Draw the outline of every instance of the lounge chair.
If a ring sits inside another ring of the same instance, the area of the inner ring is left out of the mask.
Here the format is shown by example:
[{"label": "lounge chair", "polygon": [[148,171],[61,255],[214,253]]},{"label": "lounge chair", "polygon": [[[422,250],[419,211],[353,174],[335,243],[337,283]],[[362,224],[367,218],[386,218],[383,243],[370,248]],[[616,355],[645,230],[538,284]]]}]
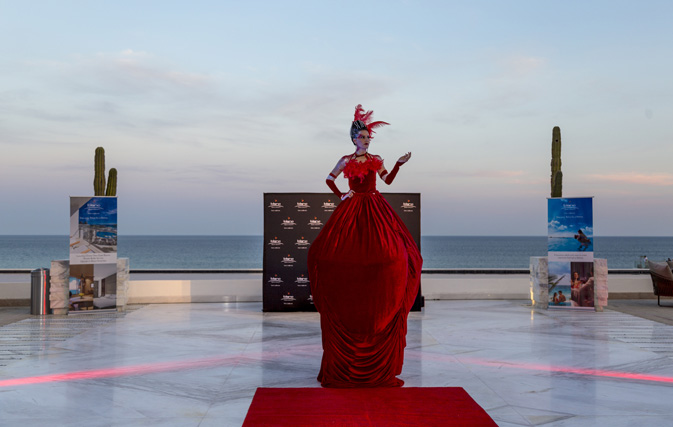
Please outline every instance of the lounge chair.
[{"label": "lounge chair", "polygon": [[660,262],[652,262],[648,260],[647,263],[653,285],[654,294],[658,297],[658,305],[661,306],[660,301],[660,297],[663,296],[673,297],[673,272],[666,262],[658,263]]}]

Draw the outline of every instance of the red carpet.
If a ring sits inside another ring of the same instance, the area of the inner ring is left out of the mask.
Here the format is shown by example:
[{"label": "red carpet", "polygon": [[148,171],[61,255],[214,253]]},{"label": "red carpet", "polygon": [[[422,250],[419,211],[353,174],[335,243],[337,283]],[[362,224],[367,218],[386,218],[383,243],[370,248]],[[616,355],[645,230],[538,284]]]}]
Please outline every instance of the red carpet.
[{"label": "red carpet", "polygon": [[258,388],[251,404],[243,426],[247,427],[266,426],[416,426],[497,426],[489,416],[469,395],[462,387],[434,388],[404,388],[367,388],[345,389],[311,388]]}]

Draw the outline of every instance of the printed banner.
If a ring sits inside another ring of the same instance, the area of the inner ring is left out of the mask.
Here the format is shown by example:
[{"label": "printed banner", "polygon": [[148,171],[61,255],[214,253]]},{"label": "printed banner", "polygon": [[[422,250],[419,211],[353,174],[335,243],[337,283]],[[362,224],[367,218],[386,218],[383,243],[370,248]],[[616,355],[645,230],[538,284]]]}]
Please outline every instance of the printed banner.
[{"label": "printed banner", "polygon": [[574,307],[593,308],[594,304],[593,225],[593,198],[589,197],[582,198],[548,198],[548,269],[549,307]]},{"label": "printed banner", "polygon": [[69,313],[92,310],[109,309],[116,309],[117,279],[117,197],[92,197],[70,197],[70,259],[69,288],[70,296]]},{"label": "printed banner", "polygon": [[[341,200],[332,193],[264,193],[263,303],[263,311],[314,311],[307,265],[307,256],[309,247]],[[402,219],[420,249],[420,193],[381,193]],[[420,311],[423,302],[420,289],[412,311]]]},{"label": "printed banner", "polygon": [[116,264],[117,258],[117,197],[70,197],[70,265],[112,263]]}]

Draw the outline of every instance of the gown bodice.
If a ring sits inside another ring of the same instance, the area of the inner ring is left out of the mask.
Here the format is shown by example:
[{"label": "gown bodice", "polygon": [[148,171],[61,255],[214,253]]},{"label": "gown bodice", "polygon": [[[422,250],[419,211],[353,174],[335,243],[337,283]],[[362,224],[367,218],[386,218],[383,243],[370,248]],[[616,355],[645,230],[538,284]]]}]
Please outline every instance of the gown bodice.
[{"label": "gown bodice", "polygon": [[361,193],[376,192],[376,179],[377,171],[383,166],[383,162],[380,158],[367,154],[367,160],[360,162],[354,159],[348,161],[344,169],[344,175],[348,180],[350,189],[357,193]]},{"label": "gown bodice", "polygon": [[349,178],[349,189],[353,190],[356,193],[367,193],[376,191],[376,171],[369,171],[362,180],[358,177]]}]

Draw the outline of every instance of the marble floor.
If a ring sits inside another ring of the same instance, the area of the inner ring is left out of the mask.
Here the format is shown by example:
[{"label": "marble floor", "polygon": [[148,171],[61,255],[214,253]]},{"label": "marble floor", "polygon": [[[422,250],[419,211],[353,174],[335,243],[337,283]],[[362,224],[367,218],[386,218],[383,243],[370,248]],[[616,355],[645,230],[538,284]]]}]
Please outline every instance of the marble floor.
[{"label": "marble floor", "polygon": [[[315,379],[321,358],[319,316],[315,313],[262,313],[260,303],[134,305],[127,314],[103,313],[27,319],[0,327],[0,426],[66,425],[71,426],[121,425],[126,426],[241,426],[256,387],[319,387]],[[404,370],[401,376],[409,387],[462,387],[502,426],[671,426],[673,414],[673,327],[615,311],[595,312],[532,309],[525,301],[464,301],[428,301],[423,312],[410,314]]]}]

